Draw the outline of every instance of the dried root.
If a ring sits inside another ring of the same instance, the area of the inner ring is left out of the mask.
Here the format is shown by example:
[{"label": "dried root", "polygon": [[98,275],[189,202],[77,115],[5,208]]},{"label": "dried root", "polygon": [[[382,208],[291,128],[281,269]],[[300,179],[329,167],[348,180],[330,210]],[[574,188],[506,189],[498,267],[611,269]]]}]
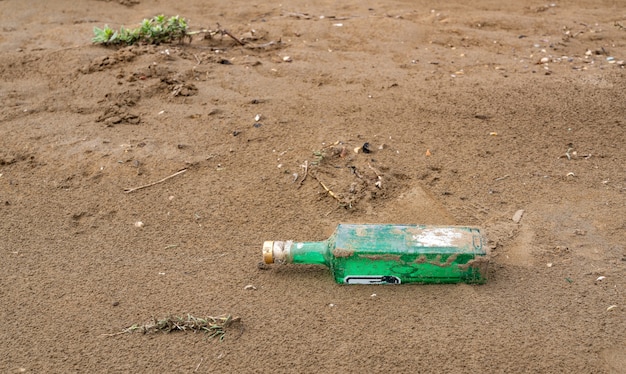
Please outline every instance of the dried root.
[{"label": "dried root", "polygon": [[240,317],[232,317],[231,315],[216,317],[209,316],[204,318],[199,318],[188,314],[186,318],[175,316],[171,316],[161,319],[154,318],[153,322],[143,325],[135,324],[119,332],[110,334],[105,334],[102,336],[113,336],[140,331],[145,334],[158,332],[169,333],[175,331],[184,331],[203,332],[207,333],[209,338],[217,338],[223,341],[227,329],[236,323],[241,323]]}]

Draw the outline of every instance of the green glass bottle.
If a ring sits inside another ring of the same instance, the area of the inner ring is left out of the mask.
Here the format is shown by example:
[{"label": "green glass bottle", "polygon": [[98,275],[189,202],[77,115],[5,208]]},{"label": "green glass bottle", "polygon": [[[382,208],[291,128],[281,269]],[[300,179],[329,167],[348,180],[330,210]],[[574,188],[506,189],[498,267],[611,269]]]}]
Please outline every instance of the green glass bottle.
[{"label": "green glass bottle", "polygon": [[267,241],[263,243],[263,257],[265,263],[318,264],[328,266],[338,284],[389,284],[412,283],[486,283],[488,258],[483,246],[484,239],[479,228],[454,226],[404,225],[378,224],[340,224],[328,240],[317,242]]}]

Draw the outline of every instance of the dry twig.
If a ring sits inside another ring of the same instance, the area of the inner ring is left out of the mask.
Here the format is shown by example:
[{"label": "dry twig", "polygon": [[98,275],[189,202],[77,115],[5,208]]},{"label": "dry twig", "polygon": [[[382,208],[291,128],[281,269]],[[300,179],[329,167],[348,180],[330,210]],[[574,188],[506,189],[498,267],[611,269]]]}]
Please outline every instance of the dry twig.
[{"label": "dry twig", "polygon": [[262,49],[274,46],[280,46],[283,44],[282,40],[279,39],[278,41],[272,41],[262,44],[246,44],[246,48],[253,49]]},{"label": "dry twig", "polygon": [[241,46],[245,45],[245,43],[241,40],[228,31],[224,29],[220,29],[221,33],[226,35],[230,37],[240,44]]},{"label": "dry twig", "polygon": [[301,180],[299,185],[298,188],[300,188],[304,182],[308,175],[308,171],[309,167],[308,160],[304,160],[306,161],[301,165],[304,169],[304,174],[302,180]]},{"label": "dry twig", "polygon": [[334,198],[339,202],[342,204],[344,204],[346,203],[342,200],[331,190],[321,181],[317,175],[314,175],[314,177],[320,184],[328,194]]},{"label": "dry twig", "polygon": [[187,167],[173,174],[155,182],[133,188],[128,188],[124,189],[125,194],[126,193],[130,193],[144,188],[150,187],[168,180],[169,179],[181,174],[187,171]]}]

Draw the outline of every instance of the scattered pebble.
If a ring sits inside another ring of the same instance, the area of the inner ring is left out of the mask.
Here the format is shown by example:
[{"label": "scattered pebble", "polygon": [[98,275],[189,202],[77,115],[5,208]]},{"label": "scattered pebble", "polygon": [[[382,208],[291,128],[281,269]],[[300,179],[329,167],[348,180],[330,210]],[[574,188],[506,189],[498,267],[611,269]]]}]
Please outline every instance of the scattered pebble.
[{"label": "scattered pebble", "polygon": [[292,58],[289,56],[285,56],[281,59],[285,62],[292,62]]},{"label": "scattered pebble", "polygon": [[512,218],[512,219],[515,223],[519,223],[520,222],[522,217],[524,213],[524,210],[520,209],[515,212]]},{"label": "scattered pebble", "polygon": [[378,296],[376,295],[378,294],[374,293],[369,296],[372,298],[374,298]]},{"label": "scattered pebble", "polygon": [[367,153],[365,154],[371,153],[370,144],[367,142],[363,144],[362,149],[363,153]]},{"label": "scattered pebble", "polygon": [[548,268],[549,268],[553,267],[553,263],[548,263],[546,264]]},{"label": "scattered pebble", "polygon": [[136,221],[134,224],[135,227],[139,228],[144,227],[144,223],[141,221]]},{"label": "scattered pebble", "polygon": [[245,290],[256,290],[258,289],[254,286],[255,285],[249,284],[245,286],[244,289]]},{"label": "scattered pebble", "polygon": [[327,305],[330,307],[332,307],[330,308],[337,306],[335,304],[331,303]]},{"label": "scattered pebble", "polygon": [[254,118],[255,122],[256,122],[260,121],[261,117],[260,113],[259,115],[258,113]]},{"label": "scattered pebble", "polygon": [[604,276],[599,276],[596,280],[596,282],[601,281],[607,278]]},{"label": "scattered pebble", "polygon": [[617,305],[612,305],[608,307],[607,310],[608,311],[609,311],[617,307]]}]

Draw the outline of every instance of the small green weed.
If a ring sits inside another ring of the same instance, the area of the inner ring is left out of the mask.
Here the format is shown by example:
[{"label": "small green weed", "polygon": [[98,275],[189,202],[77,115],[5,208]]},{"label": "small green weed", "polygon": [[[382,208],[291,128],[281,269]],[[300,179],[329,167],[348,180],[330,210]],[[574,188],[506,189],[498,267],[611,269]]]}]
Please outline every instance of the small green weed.
[{"label": "small green weed", "polygon": [[138,43],[155,44],[174,41],[176,40],[181,41],[186,37],[190,37],[188,33],[188,25],[186,19],[178,16],[167,17],[163,15],[159,15],[149,19],[144,19],[139,27],[134,29],[126,28],[122,26],[119,30],[115,30],[106,25],[101,29],[97,27],[94,28],[94,36],[91,41],[96,44],[111,45],[125,44],[130,45]]}]

